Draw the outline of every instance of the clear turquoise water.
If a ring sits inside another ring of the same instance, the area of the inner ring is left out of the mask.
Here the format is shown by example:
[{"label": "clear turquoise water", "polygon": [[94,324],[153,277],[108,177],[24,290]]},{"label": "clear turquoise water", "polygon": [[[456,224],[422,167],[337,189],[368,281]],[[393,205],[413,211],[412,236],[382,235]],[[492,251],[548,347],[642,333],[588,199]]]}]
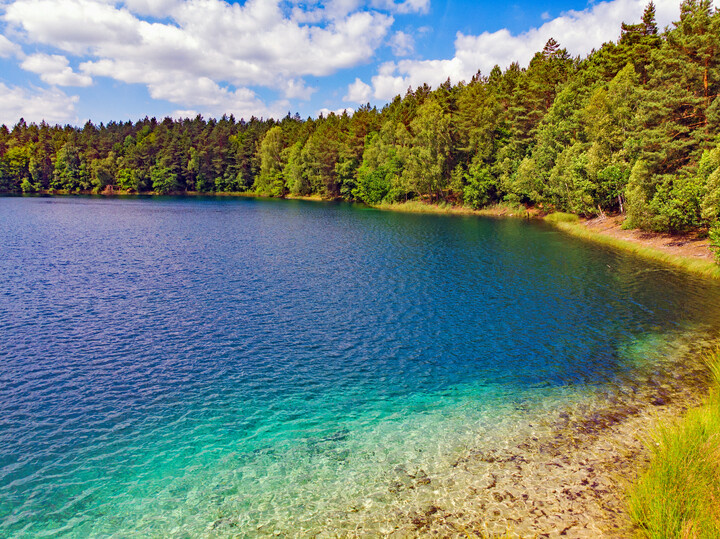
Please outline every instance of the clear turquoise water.
[{"label": "clear turquoise water", "polygon": [[640,369],[662,364],[677,337],[700,340],[720,327],[720,287],[629,256],[574,240],[544,226],[521,221],[380,212],[344,204],[213,198],[116,199],[60,198],[0,198],[0,365],[0,536],[251,536],[275,533],[298,535],[354,529],[372,514],[389,514],[400,502],[387,491],[398,470],[441,475],[450,461],[482,440],[501,439],[528,418],[586,398],[595,390],[625,384]]}]

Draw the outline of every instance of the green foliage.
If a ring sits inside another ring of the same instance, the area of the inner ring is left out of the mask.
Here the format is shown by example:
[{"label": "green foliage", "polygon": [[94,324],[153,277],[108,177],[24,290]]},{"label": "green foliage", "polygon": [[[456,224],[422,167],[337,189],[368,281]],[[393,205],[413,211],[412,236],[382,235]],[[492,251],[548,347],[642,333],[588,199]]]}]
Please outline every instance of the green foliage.
[{"label": "green foliage", "polygon": [[418,108],[417,114],[411,123],[411,131],[414,135],[410,146],[407,152],[407,157],[403,174],[404,180],[413,192],[432,199],[446,199],[449,185],[449,168],[448,158],[451,146],[450,127],[450,119],[436,100],[429,99]]},{"label": "green foliage", "polygon": [[86,164],[81,157],[80,150],[71,139],[66,143],[62,147],[58,152],[56,158],[53,176],[50,186],[56,189],[62,189],[72,192],[77,192],[88,189],[90,185],[90,179],[88,173]]},{"label": "green foliage", "polygon": [[228,171],[221,177],[216,178],[215,183],[215,190],[218,192],[239,192],[244,190],[244,184],[241,171],[234,175],[231,171]]},{"label": "green foliage", "polygon": [[33,193],[37,192],[37,187],[26,178],[22,181],[20,188],[21,187],[22,192],[26,194]]},{"label": "green foliage", "polygon": [[466,205],[474,209],[479,209],[489,204],[492,199],[497,187],[496,182],[487,167],[474,163],[463,177],[465,184],[463,188],[463,200]]},{"label": "green foliage", "polygon": [[[19,185],[25,180],[30,178],[28,148],[21,146],[10,146],[5,153],[3,160],[3,167],[7,180],[11,181]],[[18,190],[16,188],[7,190]]]},{"label": "green foliage", "polygon": [[697,182],[703,185],[702,192],[701,212],[704,222],[712,223],[720,219],[720,143],[713,150],[705,151],[702,156],[699,163],[697,173]]},{"label": "green foliage", "polygon": [[617,209],[621,212],[624,212],[624,191],[630,175],[630,171],[625,163],[619,163],[607,166],[597,173],[597,193],[596,198],[601,207],[609,209]]},{"label": "green foliage", "polygon": [[135,170],[128,168],[123,168],[118,170],[116,177],[117,184],[120,189],[133,192],[137,192],[139,189],[139,184],[137,176]]},{"label": "green foliage", "polygon": [[92,164],[91,169],[92,169],[91,178],[92,183],[96,190],[99,192],[103,191],[106,187],[114,185],[116,173],[115,155],[111,152],[107,158],[95,160]]},{"label": "green foliage", "polygon": [[716,260],[720,265],[720,223],[716,223],[710,229],[708,234],[710,242],[710,247],[714,254]]},{"label": "green foliage", "polygon": [[657,186],[654,196],[649,205],[649,209],[654,215],[654,228],[658,230],[667,230],[675,232],[685,232],[694,228],[698,228],[702,224],[700,207],[703,188],[697,177],[684,174],[675,177],[665,176],[662,183]]},{"label": "green foliage", "polygon": [[573,58],[552,38],[525,68],[514,62],[504,72],[496,66],[486,78],[479,73],[468,82],[452,85],[449,80],[434,89],[425,84],[396,97],[380,111],[367,105],[353,113],[302,120],[296,115],[280,119],[237,121],[232,116],[206,120],[200,117],[182,120],[146,118],[134,123],[87,124],[82,128],[27,124],[22,120],[10,130],[0,125],[0,192],[17,192],[30,189],[76,192],[124,190],[130,192],[233,192],[250,190],[270,196],[298,195],[363,201],[372,205],[412,201],[459,204],[476,209],[502,202],[531,204],[584,215],[608,212],[628,212],[625,225],[665,231],[682,231],[708,227],[720,219],[720,15],[707,0],[684,0],[679,21],[660,33],[653,3],[648,4],[640,22],[621,24],[618,41],[607,43],[584,58]]},{"label": "green foliage", "polygon": [[287,154],[287,162],[283,170],[283,174],[287,189],[291,194],[304,196],[311,194],[312,190],[306,175],[302,155],[303,143],[299,141],[286,150]]},{"label": "green foliage", "polygon": [[548,182],[553,204],[556,208],[566,209],[574,213],[585,215],[595,213],[595,196],[596,185],[588,178],[586,145],[579,142],[564,149],[560,154],[551,172]]},{"label": "green foliage", "polygon": [[168,167],[156,165],[151,172],[151,178],[153,191],[159,194],[166,194],[174,192],[178,190],[177,175],[172,173]]},{"label": "green foliage", "polygon": [[649,210],[649,201],[655,188],[655,184],[647,164],[642,160],[638,160],[633,167],[631,171],[626,189],[627,211],[627,218],[624,224],[625,228],[634,228],[632,227],[651,229],[653,228],[653,216]]},{"label": "green foliage", "polygon": [[285,144],[283,132],[281,126],[276,126],[269,130],[262,142],[260,148],[260,172],[255,181],[254,188],[257,192],[274,196],[279,196],[284,194],[285,187],[282,172],[284,164],[283,157],[283,151],[285,148]]},{"label": "green foliage", "polygon": [[340,186],[336,172],[336,166],[338,162],[340,149],[338,126],[331,116],[327,121],[319,125],[314,132],[310,135],[301,152],[301,159],[303,166],[303,173],[312,192],[332,199],[340,195]]},{"label": "green foliage", "polygon": [[652,52],[651,61],[647,67],[648,84],[640,89],[642,99],[638,114],[638,125],[635,146],[642,160],[646,163],[649,180],[645,184],[645,206],[642,211],[648,216],[644,221],[659,230],[682,230],[699,225],[697,197],[703,198],[698,192],[699,181],[694,181],[694,170],[704,150],[710,149],[713,140],[717,135],[717,127],[710,120],[713,116],[720,83],[720,15],[712,9],[710,2],[705,0],[687,0],[681,4],[681,19],[663,37],[662,45]]},{"label": "green foliage", "polygon": [[391,176],[401,171],[395,170],[393,158],[388,152],[388,148],[382,141],[378,133],[374,133],[367,138],[363,157],[363,161],[357,172],[357,184],[352,193],[354,197],[368,204],[378,204],[386,197],[391,187]]}]

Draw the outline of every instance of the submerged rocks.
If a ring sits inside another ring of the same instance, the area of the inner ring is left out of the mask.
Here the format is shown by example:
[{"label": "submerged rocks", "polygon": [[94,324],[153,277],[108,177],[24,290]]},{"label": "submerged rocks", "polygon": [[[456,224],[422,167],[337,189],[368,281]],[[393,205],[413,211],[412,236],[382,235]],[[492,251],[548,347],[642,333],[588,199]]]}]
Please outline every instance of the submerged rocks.
[{"label": "submerged rocks", "polygon": [[[394,468],[388,489],[396,497],[393,521],[386,520],[384,530],[393,528],[388,537],[431,537],[502,536],[509,532],[511,536],[592,538],[632,536],[633,531],[625,512],[624,491],[647,456],[640,437],[657,420],[673,417],[698,401],[697,368],[688,363],[663,372],[655,373],[642,383],[591,398],[571,409],[558,410],[530,421],[513,436],[503,440],[497,439],[479,440],[477,447],[469,449],[449,463],[446,472],[431,477],[422,469],[411,472],[401,466]],[[361,524],[359,529],[379,529]]]}]

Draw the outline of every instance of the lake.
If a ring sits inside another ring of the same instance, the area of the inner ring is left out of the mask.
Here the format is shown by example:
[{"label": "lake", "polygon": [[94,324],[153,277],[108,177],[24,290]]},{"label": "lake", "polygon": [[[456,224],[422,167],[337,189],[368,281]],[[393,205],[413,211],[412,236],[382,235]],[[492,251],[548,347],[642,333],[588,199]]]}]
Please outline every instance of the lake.
[{"label": "lake", "polygon": [[406,506],[448,496],[442,479],[454,460],[479,445],[497,442],[543,415],[621,388],[649,369],[669,368],[691,345],[713,337],[720,325],[720,286],[626,254],[571,238],[546,225],[522,220],[384,212],[348,204],[238,198],[0,197],[0,364],[0,536],[217,536],[296,535],[364,529],[377,532]]}]

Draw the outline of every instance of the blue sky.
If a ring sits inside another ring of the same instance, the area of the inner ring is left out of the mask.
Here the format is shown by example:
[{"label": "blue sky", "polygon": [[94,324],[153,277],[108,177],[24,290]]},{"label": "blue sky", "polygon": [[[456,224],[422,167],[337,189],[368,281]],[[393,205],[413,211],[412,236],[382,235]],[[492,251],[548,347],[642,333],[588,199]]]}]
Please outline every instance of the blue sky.
[{"label": "blue sky", "polygon": [[[0,0],[0,122],[11,126],[22,116],[28,121],[82,125],[88,119],[96,123],[139,119],[145,116],[220,116],[225,113],[241,117],[278,117],[297,112],[304,117],[356,107],[366,102],[381,106],[397,94],[425,82],[435,86],[449,77],[453,82],[468,80],[478,69],[487,74],[495,63],[504,68],[516,59],[525,65],[552,35],[573,54],[586,54],[606,41],[617,39],[621,21],[637,22],[647,0],[614,0],[590,3],[572,0],[503,3],[490,1],[430,0],[346,0],[312,1],[248,0],[241,2],[213,0]],[[656,0],[658,20],[661,27],[678,18],[679,0]]]}]

